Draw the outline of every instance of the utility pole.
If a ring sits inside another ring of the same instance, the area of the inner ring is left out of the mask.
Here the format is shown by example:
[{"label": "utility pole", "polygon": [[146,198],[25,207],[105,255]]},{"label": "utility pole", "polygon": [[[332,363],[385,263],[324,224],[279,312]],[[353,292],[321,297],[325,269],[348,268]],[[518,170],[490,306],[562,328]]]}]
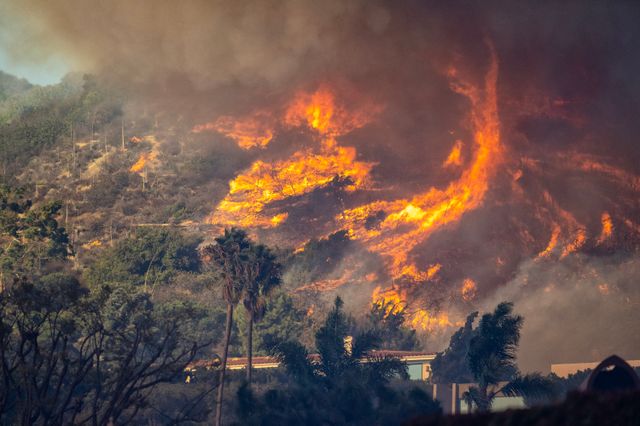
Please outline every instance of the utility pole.
[{"label": "utility pole", "polygon": [[125,145],[124,126],[124,115],[121,120],[121,136],[122,150],[125,151]]},{"label": "utility pole", "polygon": [[76,155],[75,136],[74,127],[72,123],[71,128],[71,132],[72,152],[72,170],[75,171],[76,165]]}]

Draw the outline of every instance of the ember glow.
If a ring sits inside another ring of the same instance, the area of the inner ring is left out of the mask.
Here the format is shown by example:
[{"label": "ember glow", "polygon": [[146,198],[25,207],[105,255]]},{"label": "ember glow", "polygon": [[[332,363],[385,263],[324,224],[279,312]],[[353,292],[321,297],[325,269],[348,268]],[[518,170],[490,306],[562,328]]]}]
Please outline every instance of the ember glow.
[{"label": "ember glow", "polygon": [[157,155],[153,152],[144,152],[139,156],[137,161],[129,168],[130,172],[135,173],[140,173],[144,171],[146,165],[151,161],[155,159]]},{"label": "ember glow", "polygon": [[142,138],[134,136],[130,140],[133,144],[138,144],[142,142],[148,142],[151,146],[151,150],[143,152],[139,155],[137,161],[130,167],[129,172],[134,173],[143,174],[147,169],[150,165],[156,161],[159,155],[159,145],[160,143],[154,135],[148,135]]},{"label": "ember glow", "polygon": [[445,167],[460,166],[463,164],[462,153],[462,142],[459,140],[457,140],[449,155],[443,165]]}]

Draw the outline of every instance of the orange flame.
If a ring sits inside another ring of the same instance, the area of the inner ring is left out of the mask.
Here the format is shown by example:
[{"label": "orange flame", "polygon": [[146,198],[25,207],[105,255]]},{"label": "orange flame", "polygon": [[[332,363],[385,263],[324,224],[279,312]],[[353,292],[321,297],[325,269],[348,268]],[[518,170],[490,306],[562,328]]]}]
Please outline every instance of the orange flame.
[{"label": "orange flame", "polygon": [[130,140],[134,143],[139,143],[143,141],[148,142],[151,146],[151,152],[144,152],[140,154],[136,162],[130,167],[129,171],[133,173],[143,173],[146,167],[158,157],[159,153],[159,147],[160,143],[154,135],[147,135],[141,138],[135,136]]},{"label": "orange flame", "polygon": [[82,249],[83,248],[88,250],[96,247],[100,247],[102,246],[102,242],[100,240],[96,239],[82,245]]},{"label": "orange flame", "polygon": [[476,298],[477,290],[477,286],[474,280],[468,278],[463,281],[463,285],[461,289],[461,293],[463,300],[468,302]]},{"label": "orange flame", "polygon": [[247,150],[256,147],[264,148],[270,143],[273,137],[273,118],[269,113],[263,112],[258,112],[247,117],[237,119],[230,116],[222,116],[213,122],[196,126],[191,130],[195,133],[199,133],[205,131],[215,131],[224,135],[235,141],[240,148]]},{"label": "orange flame", "polygon": [[413,313],[408,321],[412,328],[430,332],[439,329],[449,327],[463,325],[459,322],[452,322],[449,318],[448,312],[438,312],[437,314],[433,314],[426,310],[418,309]]},{"label": "orange flame", "polygon": [[585,229],[578,229],[575,237],[573,241],[568,244],[565,248],[562,253],[561,258],[563,258],[574,252],[578,250],[585,244],[586,240],[586,233]]},{"label": "orange flame", "polygon": [[129,171],[133,173],[139,173],[143,171],[148,162],[153,161],[157,157],[157,153],[153,152],[146,152],[141,154],[136,162],[130,167]]},{"label": "orange flame", "polygon": [[[209,220],[213,223],[219,223],[247,227],[276,227],[288,218],[286,213],[279,213],[274,216],[265,215],[265,209],[270,203],[306,194],[337,180],[347,183],[344,189],[351,191],[366,186],[373,163],[357,161],[355,148],[339,146],[335,138],[365,124],[371,119],[364,110],[351,114],[342,108],[336,107],[333,94],[323,89],[312,94],[300,93],[287,109],[283,121],[288,126],[306,126],[316,131],[320,137],[319,153],[312,149],[306,149],[295,152],[289,159],[269,163],[259,160],[253,163],[250,168],[230,182],[230,190]],[[369,113],[375,109],[368,108]]]},{"label": "orange flame", "polygon": [[613,225],[611,216],[606,212],[604,212],[601,217],[602,231],[597,241],[599,245],[611,237],[613,230]]},{"label": "orange flame", "polygon": [[380,108],[375,105],[367,104],[354,111],[348,111],[345,107],[336,105],[335,96],[332,91],[325,87],[323,87],[313,93],[298,93],[287,109],[283,121],[288,127],[297,127],[306,126],[313,129],[330,140],[335,137],[343,135],[362,127],[370,122],[372,117],[379,112]]},{"label": "orange flame", "polygon": [[560,236],[561,230],[560,226],[554,223],[554,227],[551,235],[550,240],[547,246],[543,251],[538,254],[538,258],[542,258],[547,257],[550,255],[557,245],[559,236]]},{"label": "orange flame", "polygon": [[[496,56],[492,48],[491,55],[492,61],[484,82],[483,91],[464,81],[455,81],[451,83],[452,90],[467,97],[471,105],[471,121],[475,149],[473,160],[468,169],[464,170],[461,177],[443,190],[432,188],[410,200],[379,201],[345,211],[339,218],[349,230],[352,237],[365,242],[371,250],[389,258],[391,272],[394,277],[408,276],[414,279],[422,279],[421,275],[416,273],[416,268],[406,267],[411,264],[408,258],[408,253],[438,229],[461,218],[463,214],[480,206],[489,185],[489,181],[501,160],[503,148],[500,139],[496,86],[498,69]],[[384,212],[386,216],[376,229],[368,229],[365,225],[367,218],[379,212]],[[458,73],[450,72],[454,78]]]},{"label": "orange flame", "polygon": [[393,285],[392,287],[384,289],[380,287],[375,288],[372,295],[372,303],[385,308],[385,313],[387,316],[395,313],[404,312],[406,316],[406,321],[409,326],[415,329],[419,329],[425,331],[433,331],[437,329],[462,324],[459,322],[452,322],[449,318],[448,313],[444,312],[432,313],[427,310],[419,308],[415,309],[407,310],[406,295],[405,291]]},{"label": "orange flame", "polygon": [[447,158],[443,164],[443,167],[462,166],[462,141],[457,140],[455,144]]}]

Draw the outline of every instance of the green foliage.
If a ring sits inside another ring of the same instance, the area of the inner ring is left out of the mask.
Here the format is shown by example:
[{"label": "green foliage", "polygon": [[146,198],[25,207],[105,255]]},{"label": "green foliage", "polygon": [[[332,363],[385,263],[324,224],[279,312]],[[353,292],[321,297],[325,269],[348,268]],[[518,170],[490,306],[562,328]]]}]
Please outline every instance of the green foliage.
[{"label": "green foliage", "polygon": [[259,396],[244,386],[238,392],[238,417],[243,425],[291,425],[298,424],[315,425],[338,424],[371,425],[376,424],[400,424],[405,416],[439,412],[439,407],[427,394],[419,390],[397,392],[389,385],[393,377],[406,377],[406,366],[396,358],[369,355],[379,344],[379,336],[369,331],[360,333],[353,339],[351,351],[344,345],[351,322],[342,309],[343,303],[338,297],[325,321],[316,334],[316,343],[319,359],[310,359],[308,352],[300,343],[293,341],[282,341],[274,347],[274,355],[280,359],[290,379],[289,386],[268,390]]},{"label": "green foliage", "polygon": [[64,111],[59,111],[57,107],[49,106],[26,111],[22,113],[19,120],[15,120],[9,123],[0,123],[0,160],[9,172],[15,172],[33,156],[38,154],[43,149],[53,145],[68,128],[65,122]]},{"label": "green foliage", "polygon": [[61,207],[60,202],[49,202],[36,207],[25,196],[24,189],[16,189],[0,184],[0,271],[2,275],[0,284],[6,284],[10,277],[16,278],[29,273],[38,273],[47,263],[57,259],[65,259],[70,252],[68,237],[64,228],[59,227],[55,218]]},{"label": "green foliage", "polygon": [[18,95],[25,92],[33,86],[26,80],[19,78],[1,71],[0,72],[0,102],[1,102],[12,96]]},{"label": "green foliage", "polygon": [[369,312],[366,318],[366,327],[375,330],[380,337],[382,349],[388,349],[412,351],[417,349],[419,345],[416,335],[416,331],[406,326],[406,314],[404,310],[394,309],[393,302],[387,302],[373,303]]},{"label": "green foliage", "polygon": [[200,264],[197,248],[201,241],[199,238],[187,237],[174,230],[141,228],[132,236],[118,241],[115,246],[104,251],[84,274],[88,283],[94,286],[105,283],[128,283],[150,289],[159,284],[167,284],[179,272],[196,272],[200,270]]},{"label": "green foliage", "polygon": [[272,254],[268,247],[261,245],[254,245],[249,253],[249,257],[246,261],[247,274],[242,297],[244,306],[248,314],[253,321],[260,321],[264,315],[266,307],[266,298],[281,282],[281,266],[276,260],[276,256]]},{"label": "green foliage", "polygon": [[[286,292],[280,292],[267,299],[264,317],[254,325],[254,347],[256,355],[267,355],[270,349],[274,346],[275,342],[280,342],[290,339],[295,340],[299,340],[308,321],[304,312],[296,307],[292,298]],[[239,336],[243,345],[242,351],[246,354],[247,314],[242,310],[236,317],[236,321],[238,326]]]},{"label": "green foliage", "polygon": [[28,87],[16,82],[9,82],[3,73],[0,77],[0,160],[9,175],[18,171],[27,162],[46,148],[51,147],[65,136],[83,133],[92,139],[95,132],[107,125],[122,114],[122,98],[116,91],[87,74],[80,79],[75,75],[66,76],[60,84],[45,87],[35,86]]},{"label": "green foliage", "polygon": [[478,333],[473,328],[473,324],[478,315],[478,312],[472,312],[467,318],[464,326],[451,336],[449,347],[445,351],[438,353],[431,364],[432,374],[432,380],[436,383],[468,383],[473,381],[474,377],[469,368],[467,357],[471,340]]},{"label": "green foliage", "polygon": [[35,281],[20,280],[0,294],[0,358],[4,361],[0,373],[0,422],[7,424],[18,422],[28,424],[80,424],[86,422],[94,424],[127,423],[142,409],[156,385],[171,382],[182,377],[185,368],[209,343],[203,335],[204,310],[193,304],[179,301],[163,304],[154,304],[147,294],[136,292],[134,288],[121,286],[116,288],[104,286],[91,290],[81,285],[75,277],[63,274],[54,274]]},{"label": "green foliage", "polygon": [[216,244],[203,247],[202,254],[205,262],[213,268],[221,277],[221,284],[222,296],[227,303],[234,305],[239,302],[245,289],[246,282],[250,274],[249,266],[253,248],[253,242],[248,238],[247,233],[239,229],[234,228],[230,229],[225,229],[224,235],[216,238]]}]

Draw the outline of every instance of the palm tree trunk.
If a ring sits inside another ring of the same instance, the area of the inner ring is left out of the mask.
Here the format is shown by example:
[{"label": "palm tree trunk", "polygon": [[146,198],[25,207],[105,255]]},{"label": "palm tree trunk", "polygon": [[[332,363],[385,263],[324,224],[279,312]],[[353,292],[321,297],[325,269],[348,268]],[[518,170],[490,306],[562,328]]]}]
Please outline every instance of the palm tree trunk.
[{"label": "palm tree trunk", "polygon": [[480,411],[485,412],[491,411],[490,410],[491,402],[488,397],[488,389],[487,385],[484,385],[480,387],[481,395],[483,405],[484,406],[480,407]]},{"label": "palm tree trunk", "polygon": [[252,381],[252,345],[253,323],[253,314],[249,313],[248,329],[247,336],[247,362],[246,379],[248,384],[250,385]]},{"label": "palm tree trunk", "polygon": [[233,313],[233,304],[228,303],[227,307],[225,339],[221,370],[219,376],[219,380],[216,403],[216,415],[215,426],[222,426],[222,405],[224,390],[226,367],[232,327]]}]

